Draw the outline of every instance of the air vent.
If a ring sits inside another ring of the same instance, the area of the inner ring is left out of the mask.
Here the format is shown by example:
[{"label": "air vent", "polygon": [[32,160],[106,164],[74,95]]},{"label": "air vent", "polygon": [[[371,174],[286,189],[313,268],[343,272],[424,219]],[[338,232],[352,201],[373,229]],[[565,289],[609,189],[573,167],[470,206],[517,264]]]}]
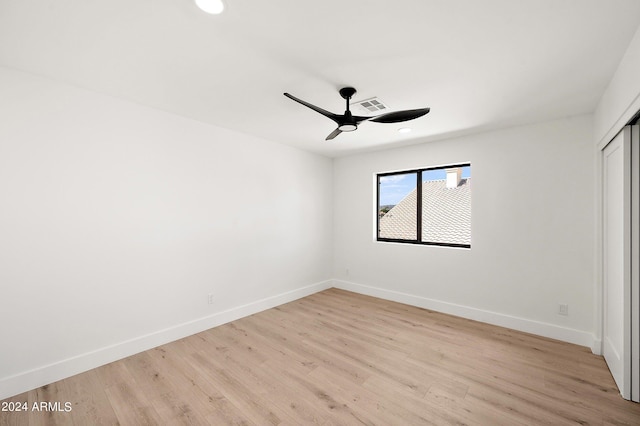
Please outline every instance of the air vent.
[{"label": "air vent", "polygon": [[389,109],[389,107],[376,97],[352,103],[351,106],[356,107],[363,113],[368,114],[375,114],[387,112]]}]

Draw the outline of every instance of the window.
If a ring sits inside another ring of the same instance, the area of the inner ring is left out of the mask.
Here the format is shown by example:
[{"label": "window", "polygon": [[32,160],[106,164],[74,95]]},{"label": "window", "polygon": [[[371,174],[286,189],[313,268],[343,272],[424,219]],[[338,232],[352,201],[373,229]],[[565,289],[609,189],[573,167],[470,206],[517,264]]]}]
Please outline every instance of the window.
[{"label": "window", "polygon": [[467,163],[447,166],[377,174],[377,241],[383,241],[471,248],[471,165]]}]

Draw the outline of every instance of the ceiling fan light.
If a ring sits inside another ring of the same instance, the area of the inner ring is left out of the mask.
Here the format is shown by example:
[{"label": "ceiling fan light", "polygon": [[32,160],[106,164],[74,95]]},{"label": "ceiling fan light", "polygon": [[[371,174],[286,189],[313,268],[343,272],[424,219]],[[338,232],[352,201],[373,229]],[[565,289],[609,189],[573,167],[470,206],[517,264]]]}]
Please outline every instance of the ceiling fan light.
[{"label": "ceiling fan light", "polygon": [[222,13],[225,7],[222,0],[195,0],[196,5],[202,10],[207,13],[212,14],[218,14]]},{"label": "ceiling fan light", "polygon": [[357,125],[353,124],[342,124],[337,128],[343,132],[349,132],[354,131],[357,129]]}]

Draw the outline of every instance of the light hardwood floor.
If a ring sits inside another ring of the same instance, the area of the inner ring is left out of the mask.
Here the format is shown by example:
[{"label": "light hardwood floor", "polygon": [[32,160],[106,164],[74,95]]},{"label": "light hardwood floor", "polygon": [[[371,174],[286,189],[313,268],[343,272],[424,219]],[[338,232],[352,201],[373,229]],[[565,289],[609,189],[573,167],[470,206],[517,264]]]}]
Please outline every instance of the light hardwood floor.
[{"label": "light hardwood floor", "polygon": [[[330,289],[49,385],[6,400],[28,403],[30,412],[0,413],[1,425],[196,424],[226,425],[231,424],[420,425],[424,424],[515,425],[551,424],[640,425],[640,405],[622,400],[602,358],[592,354],[587,348],[335,289]],[[71,412],[31,412],[33,402],[71,402]]]}]

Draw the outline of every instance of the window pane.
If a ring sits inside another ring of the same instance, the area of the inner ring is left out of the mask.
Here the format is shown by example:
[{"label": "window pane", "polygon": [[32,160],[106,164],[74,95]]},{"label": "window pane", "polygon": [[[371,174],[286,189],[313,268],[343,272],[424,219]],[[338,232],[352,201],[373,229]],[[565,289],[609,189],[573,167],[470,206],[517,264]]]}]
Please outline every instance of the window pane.
[{"label": "window pane", "polygon": [[422,171],[422,241],[428,243],[458,244],[471,245],[471,166],[456,167]]},{"label": "window pane", "polygon": [[378,238],[409,240],[417,241],[417,199],[416,195],[417,173],[405,173],[383,176],[379,176],[379,196],[378,209],[379,221]]}]

